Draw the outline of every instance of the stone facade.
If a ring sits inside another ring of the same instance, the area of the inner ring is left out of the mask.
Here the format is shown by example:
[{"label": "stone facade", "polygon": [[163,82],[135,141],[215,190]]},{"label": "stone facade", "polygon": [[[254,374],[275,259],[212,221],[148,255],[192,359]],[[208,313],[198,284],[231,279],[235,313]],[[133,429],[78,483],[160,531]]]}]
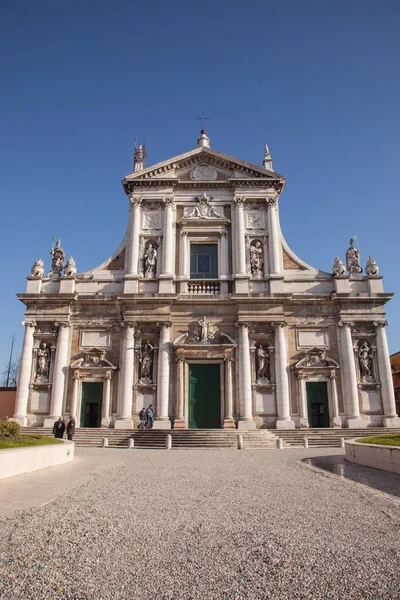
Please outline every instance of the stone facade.
[{"label": "stone facade", "polygon": [[[263,169],[209,148],[207,133],[202,132],[196,149],[146,169],[144,149],[138,154],[134,172],[123,179],[123,187],[128,199],[128,228],[122,244],[104,264],[80,274],[71,256],[62,270],[65,254],[59,241],[53,250],[50,274],[45,276],[41,258],[33,265],[25,293],[18,296],[26,306],[25,331],[14,419],[24,425],[52,425],[57,416],[75,414],[78,425],[129,428],[137,426],[139,409],[152,403],[155,409],[155,428],[210,426],[207,411],[217,411],[212,427],[275,428],[398,426],[385,330],[385,304],[392,294],[385,294],[375,261],[370,258],[366,277],[359,272],[359,253],[353,239],[346,255],[349,272],[337,256],[332,273],[319,271],[300,260],[284,241],[279,222],[279,199],[286,180],[272,170],[272,160],[267,149]],[[200,388],[191,365],[203,365],[204,380]],[[207,378],[213,374],[214,383],[207,393]]]}]

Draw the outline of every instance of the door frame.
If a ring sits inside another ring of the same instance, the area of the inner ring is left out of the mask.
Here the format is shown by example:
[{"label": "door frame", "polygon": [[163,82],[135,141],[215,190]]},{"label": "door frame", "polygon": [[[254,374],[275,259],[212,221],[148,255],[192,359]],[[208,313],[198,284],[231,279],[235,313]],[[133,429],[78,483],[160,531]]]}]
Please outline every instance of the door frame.
[{"label": "door frame", "polygon": [[[325,383],[327,392],[326,397],[326,403],[328,411],[327,424],[323,428],[331,428],[332,413],[330,393],[330,389],[329,380],[325,379],[308,378],[306,381],[306,398],[307,418],[310,430],[313,428],[311,424],[312,423],[310,411],[309,410],[310,404],[307,391],[307,384],[320,383],[318,384]],[[315,428],[318,429],[319,427]]]},{"label": "door frame", "polygon": [[102,414],[104,398],[104,383],[103,379],[96,379],[86,379],[82,380],[81,384],[80,397],[78,414],[76,417],[77,425],[79,422],[79,427],[83,427],[80,425],[82,416],[83,395],[84,383],[92,383],[101,384],[102,386],[101,390],[102,390],[100,402],[100,415],[98,419],[100,423],[99,427],[101,427]]},{"label": "door frame", "polygon": [[218,364],[220,367],[220,428],[223,428],[225,413],[225,401],[224,368],[225,368],[224,361],[219,359],[210,359],[202,360],[193,358],[185,361],[184,376],[184,417],[187,429],[189,426],[189,365],[193,364],[197,365]]}]

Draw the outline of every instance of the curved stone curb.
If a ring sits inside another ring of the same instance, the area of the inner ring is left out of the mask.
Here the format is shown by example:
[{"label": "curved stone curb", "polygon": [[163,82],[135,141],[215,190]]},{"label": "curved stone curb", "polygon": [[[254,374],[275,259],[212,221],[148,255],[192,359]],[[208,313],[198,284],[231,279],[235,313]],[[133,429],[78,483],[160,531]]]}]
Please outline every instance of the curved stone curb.
[{"label": "curved stone curb", "polygon": [[73,441],[63,440],[63,444],[48,445],[9,449],[0,450],[0,479],[4,479],[10,477],[70,462],[74,457],[74,449],[75,445]]},{"label": "curved stone curb", "polygon": [[388,471],[400,475],[400,447],[396,446],[381,446],[373,444],[367,444],[358,442],[354,439],[345,441],[345,457],[347,461],[361,465]]}]

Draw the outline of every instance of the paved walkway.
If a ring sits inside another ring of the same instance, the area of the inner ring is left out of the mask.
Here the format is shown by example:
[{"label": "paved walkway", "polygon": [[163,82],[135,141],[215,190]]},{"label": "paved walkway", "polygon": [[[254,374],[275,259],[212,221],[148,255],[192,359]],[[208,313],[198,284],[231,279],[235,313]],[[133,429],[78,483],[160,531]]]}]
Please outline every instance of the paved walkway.
[{"label": "paved walkway", "polygon": [[[77,449],[75,463],[2,481],[0,485],[0,596],[1,600],[65,599],[106,600],[218,600],[367,599],[392,600],[400,598],[399,530],[400,520],[400,477],[354,466],[344,466],[340,449],[276,450],[139,450]],[[313,458],[312,464],[305,464],[304,458]]]}]

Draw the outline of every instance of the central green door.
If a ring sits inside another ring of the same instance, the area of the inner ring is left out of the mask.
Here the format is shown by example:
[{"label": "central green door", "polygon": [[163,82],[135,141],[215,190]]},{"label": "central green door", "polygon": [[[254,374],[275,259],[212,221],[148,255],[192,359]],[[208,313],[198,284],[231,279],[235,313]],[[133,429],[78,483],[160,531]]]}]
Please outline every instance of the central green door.
[{"label": "central green door", "polygon": [[327,382],[306,382],[308,410],[308,419],[310,428],[328,427],[330,426],[329,419],[329,411],[327,387]]},{"label": "central green door", "polygon": [[82,382],[82,398],[81,402],[80,425],[82,427],[100,427],[101,421],[102,400],[103,390],[103,383],[91,382]]},{"label": "central green door", "polygon": [[189,364],[189,409],[188,422],[189,428],[221,428],[220,390],[220,365],[216,364]]}]

